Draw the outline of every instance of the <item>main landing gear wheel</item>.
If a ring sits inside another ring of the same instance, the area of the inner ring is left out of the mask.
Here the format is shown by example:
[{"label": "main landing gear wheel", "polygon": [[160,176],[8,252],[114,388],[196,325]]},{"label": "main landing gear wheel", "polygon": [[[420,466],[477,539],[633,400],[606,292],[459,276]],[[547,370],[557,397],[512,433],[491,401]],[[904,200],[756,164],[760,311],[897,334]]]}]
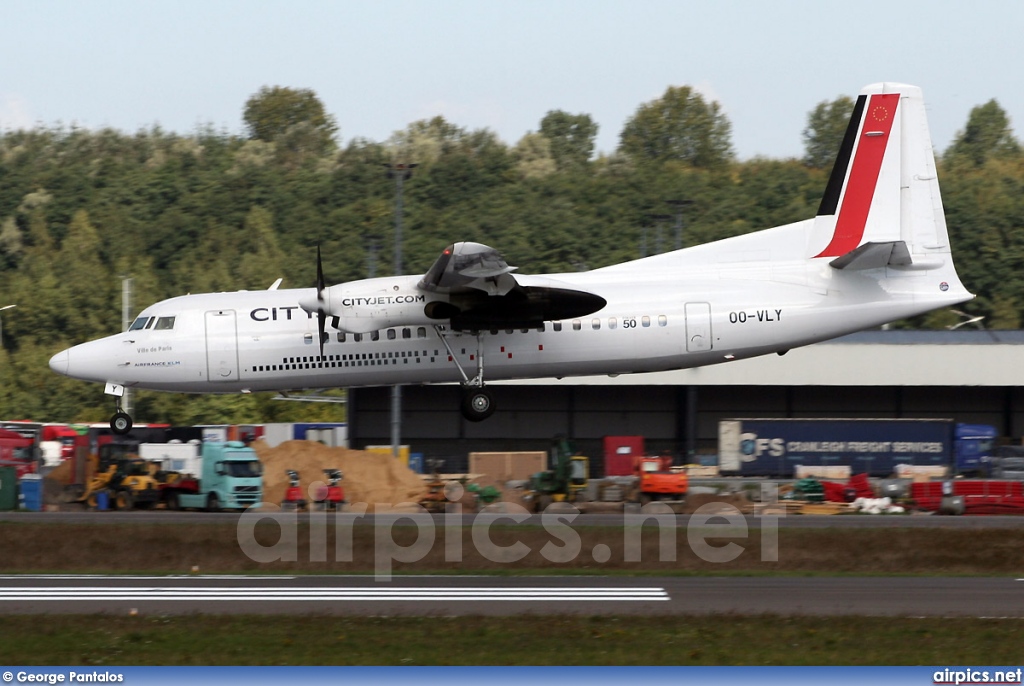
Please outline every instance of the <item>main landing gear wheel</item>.
[{"label": "main landing gear wheel", "polygon": [[113,416],[110,421],[110,428],[115,434],[122,435],[129,433],[133,424],[132,418],[126,413],[120,410],[118,410]]},{"label": "main landing gear wheel", "polygon": [[489,391],[483,388],[469,388],[464,393],[462,403],[462,414],[468,421],[477,422],[483,421],[492,415],[495,410],[495,404]]}]

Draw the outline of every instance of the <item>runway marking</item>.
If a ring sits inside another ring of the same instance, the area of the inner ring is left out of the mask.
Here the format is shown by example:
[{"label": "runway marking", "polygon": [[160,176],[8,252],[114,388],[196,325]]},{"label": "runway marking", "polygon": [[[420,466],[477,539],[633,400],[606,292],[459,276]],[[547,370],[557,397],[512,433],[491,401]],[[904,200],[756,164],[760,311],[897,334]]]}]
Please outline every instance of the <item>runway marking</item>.
[{"label": "runway marking", "polygon": [[238,575],[206,574],[147,575],[116,575],[92,574],[40,574],[36,575],[0,575],[0,580],[24,580],[29,579],[52,580],[84,580],[95,579],[118,580],[182,580],[186,579],[205,580],[221,579],[226,580],[265,580],[269,581],[292,580],[299,578],[294,576]]},{"label": "runway marking", "polygon": [[418,587],[392,588],[361,587],[353,588],[320,587],[287,589],[254,587],[237,589],[217,587],[196,588],[152,587],[126,588],[71,587],[56,588],[41,587],[0,588],[0,601],[90,601],[109,600],[132,601],[308,601],[316,602],[331,601],[537,601],[667,601],[671,598],[663,588],[530,588],[512,589],[490,588],[440,588]]}]

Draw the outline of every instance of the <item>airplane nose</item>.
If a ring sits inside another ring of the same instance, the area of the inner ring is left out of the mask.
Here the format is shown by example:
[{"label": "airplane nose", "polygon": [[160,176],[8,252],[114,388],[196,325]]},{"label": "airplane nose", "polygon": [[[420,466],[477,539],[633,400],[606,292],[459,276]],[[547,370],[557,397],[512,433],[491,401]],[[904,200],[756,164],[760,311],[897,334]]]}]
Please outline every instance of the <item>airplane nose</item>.
[{"label": "airplane nose", "polygon": [[68,375],[69,363],[69,350],[67,349],[52,356],[49,362],[50,368],[55,372],[64,375]]}]

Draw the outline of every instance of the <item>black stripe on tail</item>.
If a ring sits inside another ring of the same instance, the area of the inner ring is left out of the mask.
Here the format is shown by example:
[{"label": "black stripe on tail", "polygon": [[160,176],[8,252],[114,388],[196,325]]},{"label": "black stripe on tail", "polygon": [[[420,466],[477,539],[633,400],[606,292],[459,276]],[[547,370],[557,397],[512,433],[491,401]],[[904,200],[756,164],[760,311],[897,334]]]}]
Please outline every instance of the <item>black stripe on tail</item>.
[{"label": "black stripe on tail", "polygon": [[816,215],[834,215],[837,210],[839,201],[859,129],[863,112],[867,99],[867,95],[860,95],[857,100],[824,194]]}]

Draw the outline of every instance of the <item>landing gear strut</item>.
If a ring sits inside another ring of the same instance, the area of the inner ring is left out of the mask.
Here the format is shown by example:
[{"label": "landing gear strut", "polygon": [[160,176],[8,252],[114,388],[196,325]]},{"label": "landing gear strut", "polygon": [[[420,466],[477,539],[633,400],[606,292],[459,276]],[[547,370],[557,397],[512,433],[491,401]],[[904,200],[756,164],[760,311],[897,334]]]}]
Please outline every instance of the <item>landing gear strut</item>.
[{"label": "landing gear strut", "polygon": [[463,396],[461,404],[461,411],[464,418],[472,422],[480,422],[491,416],[496,409],[492,394],[484,388],[483,374],[484,364],[482,338],[480,332],[476,333],[476,350],[477,374],[470,380],[447,340],[445,330],[436,324],[434,328],[445,347],[451,359],[459,371],[463,379],[461,383],[463,390]]}]

